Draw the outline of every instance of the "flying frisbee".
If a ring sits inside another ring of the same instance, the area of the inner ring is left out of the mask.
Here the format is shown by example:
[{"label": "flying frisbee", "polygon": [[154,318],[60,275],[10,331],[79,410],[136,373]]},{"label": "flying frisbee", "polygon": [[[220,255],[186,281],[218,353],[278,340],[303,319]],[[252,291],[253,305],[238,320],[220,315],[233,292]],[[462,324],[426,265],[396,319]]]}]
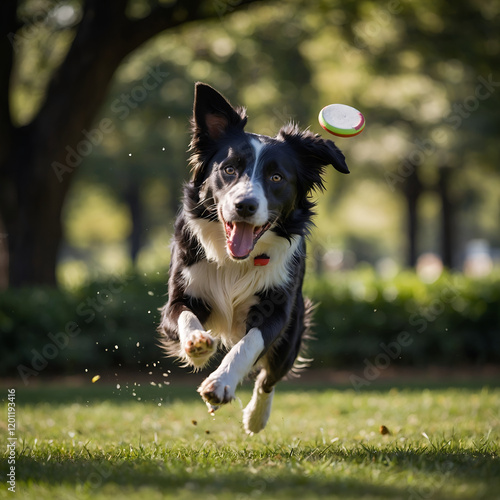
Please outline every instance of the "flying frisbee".
[{"label": "flying frisbee", "polygon": [[336,136],[343,137],[352,137],[361,133],[365,126],[365,120],[363,114],[356,109],[350,106],[342,104],[330,104],[320,111],[318,119],[321,126],[328,132]]}]

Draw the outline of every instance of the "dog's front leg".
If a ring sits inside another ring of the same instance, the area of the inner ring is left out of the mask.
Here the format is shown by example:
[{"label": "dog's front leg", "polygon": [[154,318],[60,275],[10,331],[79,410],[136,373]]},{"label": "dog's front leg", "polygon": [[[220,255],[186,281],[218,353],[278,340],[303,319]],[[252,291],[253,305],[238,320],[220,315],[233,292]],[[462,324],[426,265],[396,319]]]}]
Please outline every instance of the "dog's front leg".
[{"label": "dog's front leg", "polygon": [[181,347],[181,356],[185,358],[187,362],[197,368],[202,368],[208,361],[215,352],[217,348],[217,341],[211,336],[210,331],[205,331],[201,323],[193,312],[189,311],[184,311],[179,315],[178,324],[179,339]]},{"label": "dog's front leg", "polygon": [[219,368],[210,375],[199,387],[198,391],[203,399],[207,404],[212,413],[218,405],[227,403],[234,399],[236,387],[245,377],[250,371],[264,349],[264,341],[261,331],[257,328],[252,328],[248,332],[229,352],[224,358]]}]

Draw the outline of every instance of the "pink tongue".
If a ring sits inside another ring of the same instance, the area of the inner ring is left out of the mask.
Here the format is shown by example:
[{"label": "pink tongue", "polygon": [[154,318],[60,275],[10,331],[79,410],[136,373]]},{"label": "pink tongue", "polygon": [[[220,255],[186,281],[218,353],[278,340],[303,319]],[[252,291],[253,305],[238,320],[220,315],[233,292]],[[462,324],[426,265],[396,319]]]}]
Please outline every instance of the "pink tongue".
[{"label": "pink tongue", "polygon": [[254,226],[244,222],[234,222],[232,229],[227,242],[229,250],[233,257],[240,258],[246,258],[252,250],[254,245]]}]

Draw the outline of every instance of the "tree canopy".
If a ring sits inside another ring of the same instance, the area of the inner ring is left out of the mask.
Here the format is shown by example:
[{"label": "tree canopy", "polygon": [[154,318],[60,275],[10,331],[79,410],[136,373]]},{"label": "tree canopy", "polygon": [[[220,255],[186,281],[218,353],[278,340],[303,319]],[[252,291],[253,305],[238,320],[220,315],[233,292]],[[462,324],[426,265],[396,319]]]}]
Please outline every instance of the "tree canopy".
[{"label": "tree canopy", "polygon": [[364,111],[368,127],[358,138],[335,140],[345,153],[353,174],[340,180],[332,170],[328,175],[326,193],[320,196],[318,223],[311,242],[318,255],[329,254],[332,266],[337,256],[346,266],[353,259],[374,263],[387,256],[400,264],[413,264],[422,252],[437,252],[447,266],[461,266],[469,240],[485,239],[494,247],[500,246],[498,190],[500,186],[497,143],[500,126],[499,22],[500,4],[483,0],[461,0],[451,3],[409,0],[350,2],[325,1],[247,2],[64,1],[60,2],[26,0],[2,5],[3,42],[0,75],[0,214],[10,256],[10,283],[55,282],[57,263],[63,280],[70,276],[87,276],[91,269],[121,269],[134,263],[141,270],[157,269],[168,264],[168,242],[183,180],[187,178],[186,153],[194,81],[203,80],[217,88],[234,103],[248,107],[250,131],[272,135],[290,119],[321,134],[316,114],[326,103],[343,102]]}]

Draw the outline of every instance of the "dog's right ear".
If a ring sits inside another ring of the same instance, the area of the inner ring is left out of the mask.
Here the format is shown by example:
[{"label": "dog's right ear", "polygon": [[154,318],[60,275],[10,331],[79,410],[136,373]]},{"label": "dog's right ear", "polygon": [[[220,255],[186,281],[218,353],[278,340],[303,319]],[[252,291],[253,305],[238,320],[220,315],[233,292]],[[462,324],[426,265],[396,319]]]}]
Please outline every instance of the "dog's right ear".
[{"label": "dog's right ear", "polygon": [[192,123],[192,137],[190,147],[191,155],[190,162],[192,166],[192,181],[197,185],[201,184],[207,160],[211,155],[215,143],[231,130],[242,130],[247,122],[246,112],[243,108],[234,109],[228,101],[218,92],[210,86],[200,82],[196,82],[195,89]]},{"label": "dog's right ear", "polygon": [[193,133],[204,133],[211,139],[216,141],[232,127],[241,129],[245,126],[247,119],[244,110],[240,109],[236,110],[230,104],[220,93],[208,85],[198,82],[195,86],[195,93],[193,115]]}]

